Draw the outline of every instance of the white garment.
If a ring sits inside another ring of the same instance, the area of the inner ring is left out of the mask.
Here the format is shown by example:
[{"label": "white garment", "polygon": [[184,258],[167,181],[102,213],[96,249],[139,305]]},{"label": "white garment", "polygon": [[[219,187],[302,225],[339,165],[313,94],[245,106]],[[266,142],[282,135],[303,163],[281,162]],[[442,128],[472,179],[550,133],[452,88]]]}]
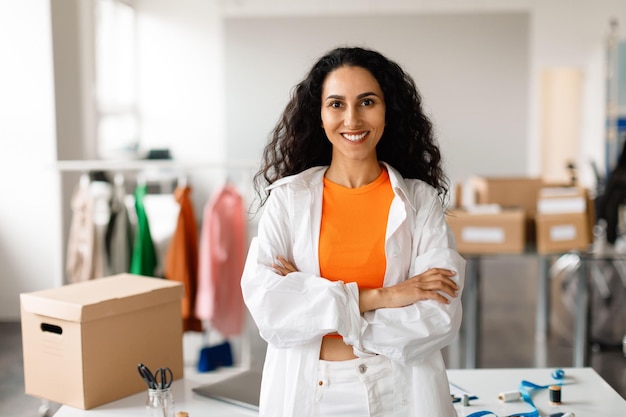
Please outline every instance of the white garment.
[{"label": "white garment", "polygon": [[[258,235],[251,247],[242,279],[242,288],[245,302],[263,337],[268,343],[261,393],[260,417],[311,417],[315,398],[315,382],[322,336],[337,331],[361,358],[375,353],[386,356],[392,363],[394,387],[394,417],[445,417],[456,416],[451,400],[445,367],[440,350],[454,340],[461,323],[461,293],[447,305],[431,300],[421,301],[402,308],[386,308],[360,314],[357,284],[320,279],[318,255],[324,173],[327,167],[315,167],[294,176],[284,178],[274,183],[258,228]],[[454,236],[446,223],[441,203],[434,188],[419,180],[401,178],[398,172],[387,165],[394,194],[387,225],[385,249],[388,262],[383,285],[391,286],[434,267],[448,268],[456,272],[454,279],[462,289],[466,262],[455,250]],[[293,261],[299,271],[283,276],[278,274],[270,267],[279,255]]]}]

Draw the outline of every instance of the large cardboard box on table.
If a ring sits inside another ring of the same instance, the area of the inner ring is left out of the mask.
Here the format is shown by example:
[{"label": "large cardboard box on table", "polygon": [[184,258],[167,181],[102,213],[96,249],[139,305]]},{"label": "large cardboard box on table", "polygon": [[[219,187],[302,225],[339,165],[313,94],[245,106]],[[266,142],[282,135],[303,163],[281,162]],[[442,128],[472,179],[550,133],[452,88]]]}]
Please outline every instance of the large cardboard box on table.
[{"label": "large cardboard box on table", "polygon": [[456,238],[458,252],[465,254],[475,254],[508,253],[513,254],[525,252],[525,213],[523,209],[517,208],[511,209],[503,209],[495,213],[474,213],[459,209],[452,210],[447,214],[446,219]]},{"label": "large cardboard box on table", "polygon": [[563,214],[538,214],[536,218],[537,232],[537,252],[541,254],[560,253],[575,250],[584,250],[588,249],[592,239],[587,215],[583,213],[565,213]]},{"label": "large cardboard box on table", "polygon": [[593,205],[586,189],[578,187],[552,187],[542,189],[539,194],[537,202],[536,226],[537,234],[537,252],[541,254],[560,253],[572,250],[587,250],[593,239],[592,230],[595,220],[595,214]]},{"label": "large cardboard box on table", "polygon": [[529,217],[533,217],[536,210],[538,194],[543,185],[543,181],[541,178],[527,177],[482,177],[478,176],[471,178],[471,183],[474,190],[476,203],[479,204],[497,204],[505,208],[522,208]]},{"label": "large cardboard box on table", "polygon": [[489,177],[477,176],[471,178],[470,183],[473,190],[475,203],[480,205],[491,204],[496,204],[504,208],[520,208],[524,210],[525,216],[525,241],[534,243],[535,239],[535,218],[537,203],[537,196],[544,183],[542,179],[537,177]]},{"label": "large cardboard box on table", "polygon": [[179,282],[127,274],[113,276],[20,295],[24,364],[25,392],[34,396],[82,409],[89,409],[148,389],[137,370],[138,363],[144,363],[153,371],[160,367],[170,367],[176,380],[183,376],[182,325],[181,302],[184,286]]}]

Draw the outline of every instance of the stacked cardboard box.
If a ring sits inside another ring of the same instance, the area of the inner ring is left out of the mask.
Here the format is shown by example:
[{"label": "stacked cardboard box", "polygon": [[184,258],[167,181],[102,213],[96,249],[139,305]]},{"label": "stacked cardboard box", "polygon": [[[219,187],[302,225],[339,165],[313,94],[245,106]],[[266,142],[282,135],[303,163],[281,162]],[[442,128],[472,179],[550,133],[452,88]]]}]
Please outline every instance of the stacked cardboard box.
[{"label": "stacked cardboard box", "polygon": [[524,251],[525,243],[525,212],[519,208],[511,208],[489,213],[482,212],[478,213],[460,209],[451,210],[447,215],[447,221],[456,238],[458,251],[463,254],[510,253],[520,253]]},{"label": "stacked cardboard box", "polygon": [[586,250],[592,242],[592,230],[595,214],[587,190],[579,187],[546,187],[540,191],[537,201],[536,225],[537,229],[537,251],[542,254],[557,253],[573,250]]},{"label": "stacked cardboard box", "polygon": [[523,209],[527,216],[531,218],[535,215],[538,194],[544,183],[541,178],[527,177],[474,177],[470,180],[475,193],[476,203],[481,204],[497,204],[507,208],[515,207]]},{"label": "stacked cardboard box", "polygon": [[[470,206],[458,207],[448,213],[447,220],[456,237],[458,250],[463,254],[520,253],[525,251],[527,246],[536,246],[538,253],[545,254],[587,249],[592,240],[592,230],[595,215],[587,190],[583,188],[551,185],[538,178],[510,177],[471,177],[463,187],[457,189],[457,201],[471,202]],[[480,207],[497,207],[497,210],[484,210]]]},{"label": "stacked cardboard box", "polygon": [[[541,178],[511,177],[472,177],[467,182],[467,186],[457,190],[457,201],[471,202],[470,206],[451,210],[447,217],[448,222],[455,235],[459,252],[466,254],[505,253],[524,253],[527,242],[534,242],[535,236],[535,228],[534,217],[536,210],[536,201],[537,195],[543,184]],[[491,211],[473,210],[484,206],[495,206],[500,209]],[[470,196],[461,194],[470,192]]]}]

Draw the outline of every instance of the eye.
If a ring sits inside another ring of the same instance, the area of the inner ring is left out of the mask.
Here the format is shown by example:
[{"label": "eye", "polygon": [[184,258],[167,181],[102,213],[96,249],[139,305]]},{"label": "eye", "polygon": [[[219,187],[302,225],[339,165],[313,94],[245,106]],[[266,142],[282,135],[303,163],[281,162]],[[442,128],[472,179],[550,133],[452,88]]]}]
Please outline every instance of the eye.
[{"label": "eye", "polygon": [[342,103],[340,101],[334,100],[329,103],[328,106],[332,108],[340,108],[342,107]]},{"label": "eye", "polygon": [[374,100],[373,100],[369,98],[365,98],[361,103],[362,106],[370,106],[374,104]]}]

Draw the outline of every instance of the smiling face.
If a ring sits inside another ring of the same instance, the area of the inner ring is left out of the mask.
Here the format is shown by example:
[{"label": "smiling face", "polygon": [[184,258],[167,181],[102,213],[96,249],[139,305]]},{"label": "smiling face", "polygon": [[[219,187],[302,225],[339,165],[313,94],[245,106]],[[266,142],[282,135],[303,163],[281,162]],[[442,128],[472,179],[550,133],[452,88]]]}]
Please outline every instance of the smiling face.
[{"label": "smiling face", "polygon": [[348,161],[354,161],[377,162],[376,146],[381,138],[385,127],[385,103],[382,91],[378,82],[370,72],[360,67],[344,67],[336,69],[328,74],[323,84],[321,114],[322,124],[327,137],[333,146],[332,155],[333,162]]}]

